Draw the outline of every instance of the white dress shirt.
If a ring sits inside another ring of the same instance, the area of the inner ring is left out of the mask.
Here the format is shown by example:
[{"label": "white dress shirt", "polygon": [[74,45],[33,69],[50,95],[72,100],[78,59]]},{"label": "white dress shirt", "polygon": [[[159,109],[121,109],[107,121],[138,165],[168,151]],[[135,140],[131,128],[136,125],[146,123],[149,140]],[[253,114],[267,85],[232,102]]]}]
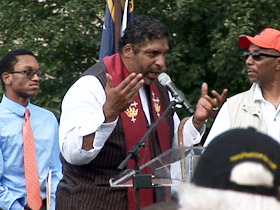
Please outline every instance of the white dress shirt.
[{"label": "white dress shirt", "polygon": [[[114,129],[117,123],[118,118],[114,122],[108,123],[104,123],[105,117],[103,111],[103,106],[106,100],[106,96],[103,87],[97,78],[91,75],[87,75],[80,78],[73,84],[67,92],[62,102],[62,112],[60,120],[59,136],[59,140],[61,152],[66,161],[72,164],[79,165],[86,164],[93,160],[98,154],[100,152],[106,141]],[[188,120],[183,129],[184,142],[185,146],[190,146],[199,143],[201,133],[196,130],[190,120]],[[82,149],[83,136],[95,133],[93,144],[93,149],[87,151]],[[178,145],[177,135],[178,127],[180,120],[176,112],[174,115],[174,132],[173,147]],[[140,88],[140,96],[145,115],[150,116],[144,89]],[[150,121],[148,116],[148,121]]]},{"label": "white dress shirt", "polygon": [[[257,85],[254,94],[253,99],[254,101],[259,100],[261,103],[260,107],[262,112],[262,116],[267,128],[267,134],[279,142],[280,142],[280,106],[277,107],[277,109],[269,102],[264,99],[262,93],[261,89],[259,85]],[[225,102],[223,106],[221,108],[215,120],[207,138],[204,144],[204,146],[206,146],[218,135],[230,129],[231,129],[230,121],[230,117],[227,102]]]}]

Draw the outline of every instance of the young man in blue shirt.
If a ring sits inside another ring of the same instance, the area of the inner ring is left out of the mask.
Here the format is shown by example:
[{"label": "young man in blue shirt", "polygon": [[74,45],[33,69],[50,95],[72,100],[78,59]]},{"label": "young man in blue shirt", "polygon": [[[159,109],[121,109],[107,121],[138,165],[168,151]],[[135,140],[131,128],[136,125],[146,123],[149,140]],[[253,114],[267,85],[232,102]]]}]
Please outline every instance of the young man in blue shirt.
[{"label": "young man in blue shirt", "polygon": [[61,163],[59,159],[58,130],[58,123],[54,114],[47,110],[30,103],[30,97],[37,96],[40,85],[40,80],[43,75],[40,71],[40,67],[37,59],[33,52],[23,49],[16,49],[5,54],[0,61],[1,80],[4,93],[0,106],[0,209],[7,210],[16,210],[31,209],[27,201],[26,183],[25,176],[23,140],[23,125],[25,121],[25,112],[27,108],[30,113],[30,121],[35,141],[36,158],[40,187],[40,194],[42,201],[42,205],[40,209],[45,209],[47,196],[46,189],[46,180],[51,178],[51,209],[55,209],[55,193],[58,183],[61,178]]}]

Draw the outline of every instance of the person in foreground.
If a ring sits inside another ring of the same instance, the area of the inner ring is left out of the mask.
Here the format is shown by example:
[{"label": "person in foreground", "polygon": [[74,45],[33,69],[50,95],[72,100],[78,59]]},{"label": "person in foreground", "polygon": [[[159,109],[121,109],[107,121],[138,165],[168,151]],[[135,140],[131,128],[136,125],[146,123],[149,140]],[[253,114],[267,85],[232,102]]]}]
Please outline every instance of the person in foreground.
[{"label": "person in foreground", "polygon": [[280,142],[280,111],[279,113],[280,96],[280,31],[272,28],[267,28],[260,33],[253,37],[244,35],[239,36],[239,46],[249,51],[244,53],[243,57],[245,58],[249,80],[253,83],[250,90],[236,95],[228,99],[221,108],[215,120],[204,145],[207,146],[212,139],[219,134],[232,128],[253,126],[258,130],[267,134]]},{"label": "person in foreground", "polygon": [[[139,16],[134,19],[125,31],[119,42],[119,53],[106,57],[101,61],[87,70],[82,75],[68,90],[63,100],[59,135],[63,166],[63,177],[59,184],[57,192],[57,209],[89,209],[112,209],[117,210],[136,209],[136,201],[134,188],[114,188],[109,186],[109,179],[116,176],[120,173],[118,166],[125,159],[132,148],[146,133],[150,125],[158,119],[171,102],[167,89],[158,82],[157,78],[159,74],[166,71],[165,60],[166,54],[169,49],[167,27],[151,17]],[[178,145],[177,138],[177,129],[180,121],[177,115],[170,110],[145,142],[145,147],[141,148],[139,164],[143,164],[174,146]],[[209,97],[204,101],[208,108],[201,107],[198,111],[204,118],[214,114],[212,108],[221,104],[225,97],[225,92],[221,95],[214,91],[214,98],[207,95],[208,90],[207,85],[203,85],[203,97]],[[140,207],[149,206],[155,202],[155,190],[149,189],[140,189]],[[188,140],[184,137],[186,147],[200,142],[195,139]],[[131,159],[125,167],[132,170],[135,166],[135,162]],[[164,188],[160,197],[165,200],[167,193]],[[194,126],[191,121],[187,121],[188,126]],[[194,128],[199,136],[199,132]]]},{"label": "person in foreground", "polygon": [[252,128],[245,129],[243,128],[237,128],[225,132],[217,136],[211,141],[198,161],[195,171],[190,184],[183,186],[179,189],[179,210],[246,210],[250,209],[259,210],[273,210],[280,209],[280,193],[279,189],[280,183],[280,147],[279,143],[267,135],[259,132]]},{"label": "person in foreground", "polygon": [[51,200],[51,209],[55,210],[55,193],[58,183],[62,176],[61,171],[61,163],[59,158],[58,127],[58,123],[53,113],[29,102],[31,97],[37,96],[39,89],[39,83],[42,76],[37,58],[31,51],[24,49],[15,49],[5,54],[0,61],[1,80],[4,93],[0,106],[0,209],[7,210],[21,210],[25,209],[32,210],[46,209],[47,188],[46,181],[52,179],[50,192]]}]

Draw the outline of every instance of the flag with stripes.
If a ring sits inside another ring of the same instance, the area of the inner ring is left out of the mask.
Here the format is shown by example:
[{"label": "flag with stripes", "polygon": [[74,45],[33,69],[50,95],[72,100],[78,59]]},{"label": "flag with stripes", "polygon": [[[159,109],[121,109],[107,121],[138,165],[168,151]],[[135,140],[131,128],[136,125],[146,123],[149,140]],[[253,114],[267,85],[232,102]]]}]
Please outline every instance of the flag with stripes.
[{"label": "flag with stripes", "polygon": [[[115,40],[119,38],[122,34],[126,27],[133,19],[135,14],[134,13],[134,0],[107,0],[106,3],[105,20],[104,20],[102,36],[99,58],[100,62],[105,56],[107,56],[111,55],[115,53],[117,49],[115,45]],[[116,30],[120,32],[120,34],[116,34]],[[120,14],[116,14],[118,10]],[[119,21],[116,19],[120,17]],[[118,6],[117,4],[119,4],[119,8]]]}]

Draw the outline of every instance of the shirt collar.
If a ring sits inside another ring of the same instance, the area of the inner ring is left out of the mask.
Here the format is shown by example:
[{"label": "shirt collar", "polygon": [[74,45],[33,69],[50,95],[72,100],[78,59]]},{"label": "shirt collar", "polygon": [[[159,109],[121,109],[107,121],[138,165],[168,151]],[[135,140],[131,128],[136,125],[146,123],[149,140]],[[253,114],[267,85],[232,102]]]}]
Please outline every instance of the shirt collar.
[{"label": "shirt collar", "polygon": [[25,107],[18,103],[13,101],[10,99],[4,94],[1,102],[2,106],[19,116],[23,117],[25,112],[25,109],[29,107],[30,105],[30,101],[28,101],[28,103],[26,107]]},{"label": "shirt collar", "polygon": [[259,85],[260,84],[256,84],[256,87],[254,91],[253,98],[254,101],[259,101],[257,100],[261,101],[265,101],[265,99],[263,97],[261,89]]}]

